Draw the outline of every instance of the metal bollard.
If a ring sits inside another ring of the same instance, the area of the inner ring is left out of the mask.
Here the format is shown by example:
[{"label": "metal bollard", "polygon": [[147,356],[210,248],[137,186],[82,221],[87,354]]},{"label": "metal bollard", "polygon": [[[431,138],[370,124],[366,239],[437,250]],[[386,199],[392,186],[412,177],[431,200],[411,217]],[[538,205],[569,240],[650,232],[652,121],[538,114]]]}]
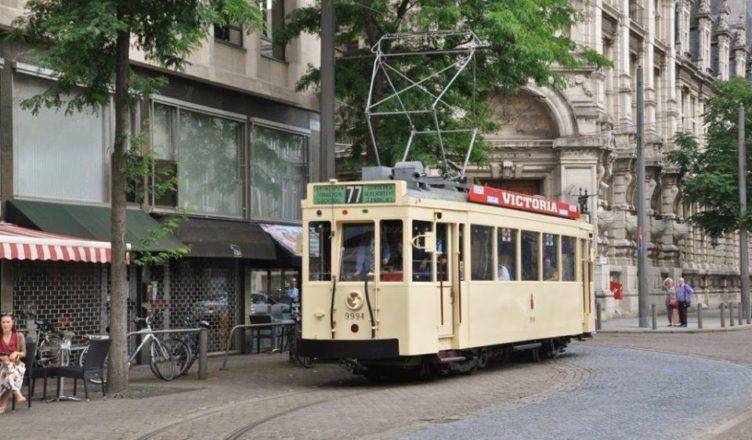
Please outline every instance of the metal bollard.
[{"label": "metal bollard", "polygon": [[656,306],[655,304],[651,304],[651,309],[652,325],[652,329],[655,330],[657,329],[657,323]]},{"label": "metal bollard", "polygon": [[737,322],[740,327],[743,323],[742,312],[743,312],[741,304],[741,302],[738,302],[737,305],[738,316],[738,320]]},{"label": "metal bollard", "polygon": [[734,317],[734,303],[732,302],[730,302],[728,306],[729,308],[729,321],[730,327],[734,327],[735,326]]},{"label": "metal bollard", "polygon": [[722,303],[720,305],[720,320],[721,328],[725,328],[725,305],[726,304]]},{"label": "metal bollard", "polygon": [[697,306],[697,313],[698,325],[698,329],[702,329],[703,328],[702,313],[702,305],[698,303]]},{"label": "metal bollard", "polygon": [[207,379],[208,361],[207,356],[208,340],[207,329],[202,328],[199,333],[199,359],[198,380],[203,380]]},{"label": "metal bollard", "polygon": [[601,308],[601,303],[596,301],[596,330],[601,330],[601,313],[602,315]]}]

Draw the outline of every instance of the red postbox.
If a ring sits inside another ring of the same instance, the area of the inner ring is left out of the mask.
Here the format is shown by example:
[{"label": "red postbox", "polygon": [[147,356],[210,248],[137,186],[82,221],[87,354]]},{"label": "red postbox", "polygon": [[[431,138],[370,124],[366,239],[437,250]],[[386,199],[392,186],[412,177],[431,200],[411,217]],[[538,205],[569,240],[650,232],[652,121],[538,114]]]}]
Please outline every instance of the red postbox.
[{"label": "red postbox", "polygon": [[614,296],[615,301],[616,300],[622,300],[623,288],[622,284],[616,281],[611,281],[610,284],[610,289]]}]

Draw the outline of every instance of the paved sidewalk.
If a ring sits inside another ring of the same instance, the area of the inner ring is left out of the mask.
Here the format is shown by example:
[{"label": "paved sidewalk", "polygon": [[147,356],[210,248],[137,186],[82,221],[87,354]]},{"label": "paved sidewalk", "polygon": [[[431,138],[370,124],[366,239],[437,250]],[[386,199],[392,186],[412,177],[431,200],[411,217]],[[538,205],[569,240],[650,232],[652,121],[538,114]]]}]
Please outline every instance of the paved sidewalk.
[{"label": "paved sidewalk", "polygon": [[743,330],[752,328],[752,325],[748,324],[743,319],[741,325],[739,325],[737,309],[734,310],[734,314],[733,327],[729,315],[729,309],[725,310],[724,326],[722,326],[721,318],[719,309],[702,309],[702,329],[699,328],[698,321],[698,312],[697,307],[692,307],[688,314],[688,323],[687,327],[674,327],[668,326],[668,320],[664,309],[657,313],[656,321],[656,330],[652,329],[652,317],[648,316],[648,324],[647,328],[641,328],[637,317],[611,319],[607,321],[602,322],[600,333],[624,333],[639,332],[652,333],[656,332],[667,333],[709,332]]}]

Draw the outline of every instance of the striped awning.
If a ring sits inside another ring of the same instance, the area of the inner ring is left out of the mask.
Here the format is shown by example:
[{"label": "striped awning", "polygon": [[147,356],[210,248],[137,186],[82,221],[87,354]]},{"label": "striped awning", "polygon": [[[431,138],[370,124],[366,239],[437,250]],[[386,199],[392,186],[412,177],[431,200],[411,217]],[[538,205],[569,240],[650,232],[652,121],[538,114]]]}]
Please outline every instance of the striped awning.
[{"label": "striped awning", "polygon": [[20,227],[8,223],[0,223],[0,259],[51,261],[106,263],[111,263],[111,246],[109,242],[96,241],[56,234]]}]

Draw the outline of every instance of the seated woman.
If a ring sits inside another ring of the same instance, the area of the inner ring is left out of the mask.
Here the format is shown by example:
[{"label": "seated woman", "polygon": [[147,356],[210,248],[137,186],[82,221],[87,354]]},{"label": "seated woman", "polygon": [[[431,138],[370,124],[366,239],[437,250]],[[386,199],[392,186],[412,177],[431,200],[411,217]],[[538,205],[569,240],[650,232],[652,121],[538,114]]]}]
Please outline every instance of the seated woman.
[{"label": "seated woman", "polygon": [[25,365],[22,360],[26,355],[25,346],[26,348],[25,339],[23,334],[15,330],[15,320],[10,313],[3,313],[0,317],[0,327],[2,330],[0,337],[0,414],[5,412],[11,393],[15,395],[18,402],[24,402],[26,399],[21,392],[25,370]]}]

